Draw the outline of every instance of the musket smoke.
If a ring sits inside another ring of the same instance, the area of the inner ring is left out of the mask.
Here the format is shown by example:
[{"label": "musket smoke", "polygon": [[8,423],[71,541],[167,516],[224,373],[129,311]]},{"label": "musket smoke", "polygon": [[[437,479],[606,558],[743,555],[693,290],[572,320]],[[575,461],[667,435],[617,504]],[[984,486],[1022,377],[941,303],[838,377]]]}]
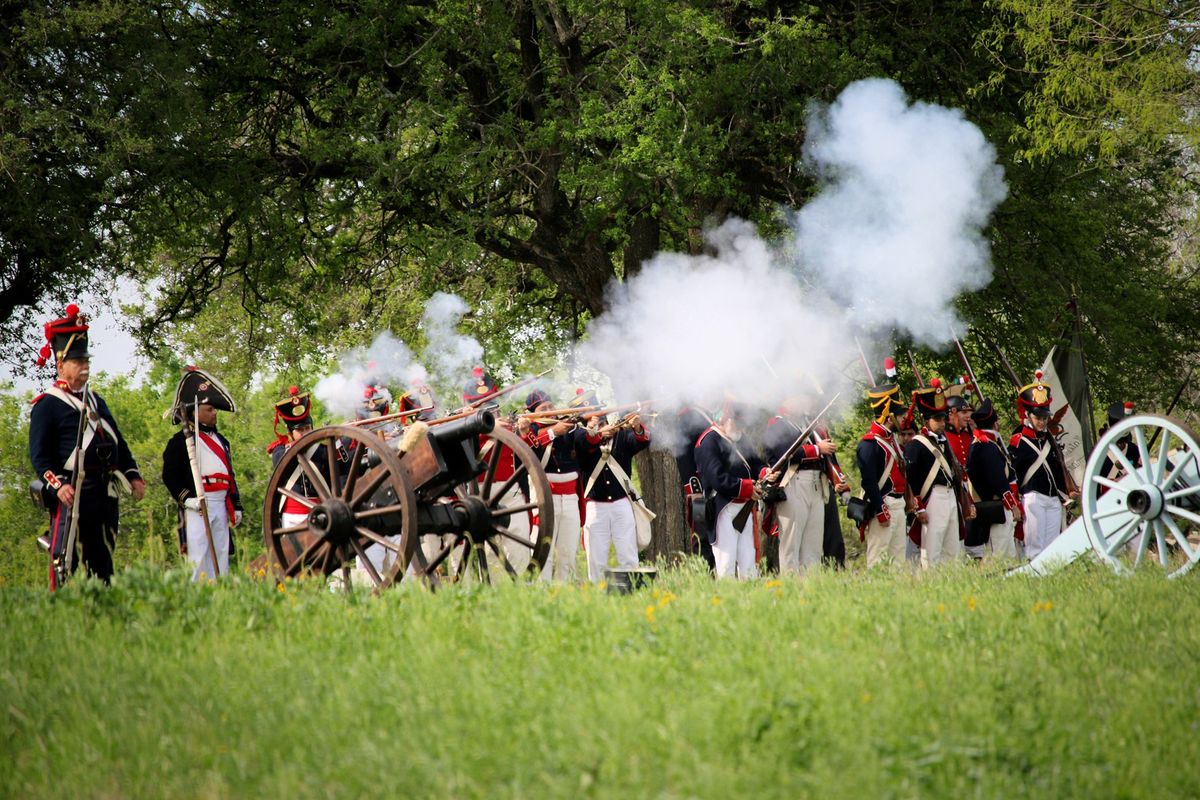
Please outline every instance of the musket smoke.
[{"label": "musket smoke", "polygon": [[424,366],[416,361],[410,348],[388,330],[378,334],[368,348],[355,348],[341,358],[338,373],[321,378],[314,389],[314,394],[332,414],[351,420],[364,397],[364,390],[368,383],[408,388],[425,384],[428,380],[428,373]]},{"label": "musket smoke", "polygon": [[831,106],[812,106],[803,162],[821,181],[820,193],[794,215],[795,241],[805,270],[840,304],[853,308],[856,325],[867,333],[897,329],[921,344],[938,348],[950,342],[950,331],[963,329],[952,303],[959,294],[980,289],[991,280],[990,247],[982,232],[991,214],[1008,193],[994,148],[960,110],[919,102],[910,104],[902,88],[891,80],[869,79],[850,84]]}]

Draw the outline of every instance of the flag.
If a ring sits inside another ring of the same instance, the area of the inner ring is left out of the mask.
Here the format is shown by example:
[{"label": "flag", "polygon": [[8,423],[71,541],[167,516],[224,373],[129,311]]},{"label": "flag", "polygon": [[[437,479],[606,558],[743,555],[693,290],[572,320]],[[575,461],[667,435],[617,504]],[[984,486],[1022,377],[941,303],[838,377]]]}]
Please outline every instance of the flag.
[{"label": "flag", "polygon": [[1056,437],[1061,445],[1066,467],[1074,477],[1077,485],[1081,485],[1087,458],[1094,444],[1091,421],[1091,408],[1082,345],[1078,332],[1074,332],[1069,339],[1065,336],[1060,343],[1051,348],[1042,366],[1043,380],[1051,389],[1052,405],[1052,418],[1060,428]]}]

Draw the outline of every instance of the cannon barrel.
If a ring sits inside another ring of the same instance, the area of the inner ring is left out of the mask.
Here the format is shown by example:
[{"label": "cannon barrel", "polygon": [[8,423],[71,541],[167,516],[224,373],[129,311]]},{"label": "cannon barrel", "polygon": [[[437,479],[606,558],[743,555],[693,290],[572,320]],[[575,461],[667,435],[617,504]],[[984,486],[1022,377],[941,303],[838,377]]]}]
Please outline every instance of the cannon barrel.
[{"label": "cannon barrel", "polygon": [[496,423],[496,418],[493,412],[485,409],[466,417],[430,427],[429,435],[436,439],[439,445],[444,446],[473,439],[478,436],[488,434],[494,430]]}]

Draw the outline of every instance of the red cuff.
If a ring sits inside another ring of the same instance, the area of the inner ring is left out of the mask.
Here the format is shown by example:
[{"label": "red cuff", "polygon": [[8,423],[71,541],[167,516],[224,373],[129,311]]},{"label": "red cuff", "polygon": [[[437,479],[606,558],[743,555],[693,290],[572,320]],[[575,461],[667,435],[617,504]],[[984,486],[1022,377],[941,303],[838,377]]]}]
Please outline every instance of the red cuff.
[{"label": "red cuff", "polygon": [[549,426],[542,428],[532,435],[532,439],[535,446],[543,447],[547,446],[552,442],[551,433],[551,429]]},{"label": "red cuff", "polygon": [[648,430],[643,426],[640,433],[636,432],[634,434],[635,440],[639,442],[646,442],[650,441],[650,436]]},{"label": "red cuff", "polygon": [[769,471],[769,467],[764,466],[760,470],[758,477],[761,481],[767,475]]},{"label": "red cuff", "polygon": [[752,499],[755,482],[750,479],[742,479],[738,494],[734,501],[747,501]]},{"label": "red cuff", "polygon": [[885,506],[876,516],[876,520],[881,523],[886,523],[890,522],[891,517],[890,512]]},{"label": "red cuff", "polygon": [[1009,510],[1015,510],[1018,504],[1015,494],[1011,491],[1003,493],[1002,500],[1005,508]]},{"label": "red cuff", "polygon": [[48,469],[43,476],[44,482],[50,487],[55,490],[58,490],[64,484],[61,478]]},{"label": "red cuff", "polygon": [[598,444],[602,441],[601,437],[598,432],[594,433],[592,432],[588,432],[585,437],[587,442],[592,445]]}]

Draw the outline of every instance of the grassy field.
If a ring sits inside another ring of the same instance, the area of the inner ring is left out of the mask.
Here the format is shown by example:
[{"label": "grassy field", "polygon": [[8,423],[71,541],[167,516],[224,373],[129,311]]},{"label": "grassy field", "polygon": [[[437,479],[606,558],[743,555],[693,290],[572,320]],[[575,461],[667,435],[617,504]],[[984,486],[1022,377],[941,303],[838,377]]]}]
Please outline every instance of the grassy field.
[{"label": "grassy field", "polygon": [[808,580],[718,584],[692,568],[664,574],[653,590],[615,597],[593,587],[509,586],[428,592],[401,588],[381,597],[335,595],[313,583],[276,586],[238,578],[214,587],[191,587],[179,575],[142,567],[121,575],[112,589],[81,583],[52,597],[42,590],[0,588],[0,796],[5,797],[1078,797],[1194,797],[1200,794],[1200,633],[1200,595],[1194,578],[1169,583],[1153,571],[1125,580],[1097,567],[1079,567],[1045,579],[1003,579],[968,567],[934,574],[822,574]]}]

